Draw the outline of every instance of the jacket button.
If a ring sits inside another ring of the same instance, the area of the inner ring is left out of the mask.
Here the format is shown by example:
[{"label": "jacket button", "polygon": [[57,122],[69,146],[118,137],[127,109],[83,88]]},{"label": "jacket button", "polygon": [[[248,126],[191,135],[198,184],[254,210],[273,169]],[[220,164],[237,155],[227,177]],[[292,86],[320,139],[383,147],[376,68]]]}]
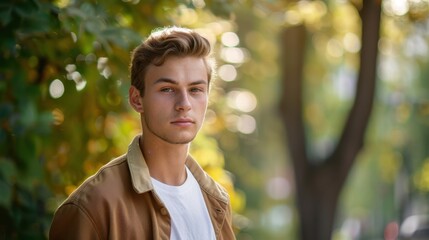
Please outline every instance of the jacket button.
[{"label": "jacket button", "polygon": [[167,209],[163,207],[163,208],[160,209],[161,214],[165,216],[165,215],[169,214],[168,213]]}]

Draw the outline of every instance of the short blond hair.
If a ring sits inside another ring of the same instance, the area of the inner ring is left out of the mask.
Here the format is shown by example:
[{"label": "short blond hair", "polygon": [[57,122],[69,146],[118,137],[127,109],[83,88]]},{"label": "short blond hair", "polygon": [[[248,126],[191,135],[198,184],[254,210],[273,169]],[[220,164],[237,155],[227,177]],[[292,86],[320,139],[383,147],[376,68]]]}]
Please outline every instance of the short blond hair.
[{"label": "short blond hair", "polygon": [[209,84],[214,74],[215,63],[213,58],[210,57],[211,49],[209,41],[196,32],[190,29],[179,27],[166,27],[152,32],[151,34],[144,42],[133,50],[130,68],[131,80],[131,84],[139,90],[143,96],[145,87],[144,80],[147,69],[151,64],[158,66],[161,66],[169,56],[183,57],[190,56],[203,58],[207,71]]}]

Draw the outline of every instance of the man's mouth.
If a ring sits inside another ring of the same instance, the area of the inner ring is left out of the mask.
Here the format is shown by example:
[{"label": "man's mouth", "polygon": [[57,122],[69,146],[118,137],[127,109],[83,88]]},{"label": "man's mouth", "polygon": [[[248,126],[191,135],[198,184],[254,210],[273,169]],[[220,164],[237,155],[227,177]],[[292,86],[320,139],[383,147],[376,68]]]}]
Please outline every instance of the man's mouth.
[{"label": "man's mouth", "polygon": [[177,119],[171,122],[171,124],[173,124],[179,126],[189,126],[194,124],[195,123],[192,119],[188,118],[180,118],[178,119]]}]

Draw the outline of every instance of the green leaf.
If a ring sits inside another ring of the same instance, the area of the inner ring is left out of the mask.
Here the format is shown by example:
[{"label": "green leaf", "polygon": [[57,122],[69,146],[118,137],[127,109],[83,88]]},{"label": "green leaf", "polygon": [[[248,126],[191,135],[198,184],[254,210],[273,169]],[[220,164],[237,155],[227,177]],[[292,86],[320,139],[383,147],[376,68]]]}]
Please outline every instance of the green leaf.
[{"label": "green leaf", "polygon": [[40,12],[35,13],[24,18],[23,19],[21,27],[19,31],[21,34],[25,34],[44,33],[48,32],[51,30],[51,26],[50,17],[47,12],[38,11]]},{"label": "green leaf", "polygon": [[90,3],[89,3],[86,2],[81,5],[81,9],[85,14],[86,16],[90,17],[94,17],[98,14],[97,13],[93,5]]},{"label": "green leaf", "polygon": [[11,80],[12,94],[17,97],[20,96],[25,96],[25,83],[26,73],[23,71],[18,71],[18,69],[17,67],[13,69],[16,70],[16,71]]},{"label": "green leaf", "polygon": [[51,132],[51,127],[54,119],[52,113],[50,112],[41,112],[43,113],[39,113],[37,121],[37,127],[36,131],[41,134],[47,134]]},{"label": "green leaf", "polygon": [[[13,35],[12,30],[11,32],[9,27],[6,29],[2,29],[2,38],[0,42],[0,49],[2,49],[4,56],[3,54],[4,59],[8,59],[11,55],[12,52],[13,54],[16,50],[16,41]],[[3,67],[6,64],[4,63],[3,62],[3,58],[2,61],[0,63]]]},{"label": "green leaf", "polygon": [[0,153],[6,150],[7,148],[7,142],[6,144],[7,135],[6,131],[4,129],[0,128]]},{"label": "green leaf", "polygon": [[11,204],[12,200],[12,189],[11,185],[0,179],[0,193],[1,191],[0,198],[0,206],[5,206],[3,207],[9,208]]},{"label": "green leaf", "polygon": [[8,119],[12,114],[13,112],[13,105],[11,103],[7,102],[2,102],[4,103],[0,103],[0,120]]},{"label": "green leaf", "polygon": [[100,19],[96,18],[92,18],[88,21],[84,22],[85,29],[90,33],[95,34],[99,33],[100,31],[106,27],[105,23]]},{"label": "green leaf", "polygon": [[20,111],[20,121],[23,126],[27,128],[34,126],[35,123],[37,118],[37,111],[35,103],[30,100],[31,101],[26,101],[22,106],[19,111]]},{"label": "green leaf", "polygon": [[32,193],[31,195],[30,186],[20,184],[20,186],[16,192],[17,196],[18,203],[25,209],[31,210],[28,212],[33,212],[35,211],[37,207],[35,201],[34,203],[34,198]]},{"label": "green leaf", "polygon": [[101,32],[101,36],[108,40],[110,42],[122,48],[126,49],[130,47],[130,45],[133,45],[141,40],[141,36],[137,33],[129,29],[125,28],[115,27],[111,27]]},{"label": "green leaf", "polygon": [[3,207],[9,208],[11,204],[12,198],[12,186],[14,182],[14,180],[16,176],[16,169],[14,164],[10,161],[6,159],[0,157],[0,206],[5,206]]},{"label": "green leaf", "polygon": [[62,12],[67,16],[73,18],[85,19],[86,17],[86,13],[81,10],[81,9],[72,6],[65,8],[66,9]]},{"label": "green leaf", "polygon": [[39,6],[37,1],[31,0],[27,1],[21,1],[17,4],[15,5],[13,9],[19,16],[24,17],[31,15],[35,12],[39,10]]},{"label": "green leaf", "polygon": [[0,158],[0,179],[4,179],[6,182],[10,182],[15,178],[16,174],[16,169],[14,164],[9,160],[4,158]]},{"label": "green leaf", "polygon": [[0,9],[0,22],[2,26],[5,26],[11,22],[12,18],[11,19],[12,8],[9,4],[8,6],[1,6]]},{"label": "green leaf", "polygon": [[32,165],[33,161],[37,161],[37,150],[35,142],[32,137],[21,137],[17,139],[16,146],[19,150],[17,153],[18,157],[19,155],[20,165],[25,169],[23,170],[27,170]]}]

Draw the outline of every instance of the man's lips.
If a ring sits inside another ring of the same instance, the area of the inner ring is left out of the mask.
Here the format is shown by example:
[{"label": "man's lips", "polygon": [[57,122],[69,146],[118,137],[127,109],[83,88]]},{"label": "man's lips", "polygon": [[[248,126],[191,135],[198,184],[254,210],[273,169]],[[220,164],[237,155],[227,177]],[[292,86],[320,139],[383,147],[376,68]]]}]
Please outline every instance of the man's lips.
[{"label": "man's lips", "polygon": [[180,126],[187,126],[191,125],[195,123],[192,119],[188,118],[179,118],[181,119],[177,119],[171,122],[172,124]]}]

